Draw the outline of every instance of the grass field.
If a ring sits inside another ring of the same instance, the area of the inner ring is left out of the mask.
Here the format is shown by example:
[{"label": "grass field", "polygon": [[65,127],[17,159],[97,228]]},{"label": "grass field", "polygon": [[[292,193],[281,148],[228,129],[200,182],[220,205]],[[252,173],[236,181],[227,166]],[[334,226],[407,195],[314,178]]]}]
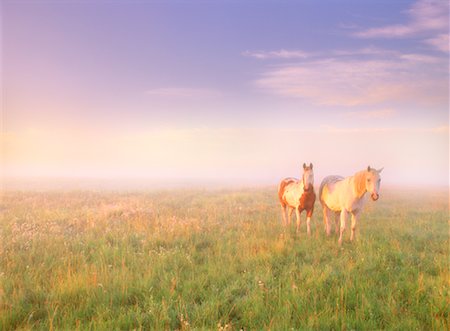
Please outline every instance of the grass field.
[{"label": "grass field", "polygon": [[337,247],[337,238],[324,236],[320,206],[316,203],[311,237],[307,237],[304,221],[300,236],[295,235],[294,230],[283,232],[275,188],[232,191],[184,190],[153,192],[3,192],[1,205],[0,282],[0,329],[100,330],[131,329],[153,330],[196,329],[221,330],[356,329],[449,330],[449,262],[448,191],[382,190],[381,199],[377,203],[369,202],[362,216],[355,243],[350,243],[348,229],[342,249]]}]

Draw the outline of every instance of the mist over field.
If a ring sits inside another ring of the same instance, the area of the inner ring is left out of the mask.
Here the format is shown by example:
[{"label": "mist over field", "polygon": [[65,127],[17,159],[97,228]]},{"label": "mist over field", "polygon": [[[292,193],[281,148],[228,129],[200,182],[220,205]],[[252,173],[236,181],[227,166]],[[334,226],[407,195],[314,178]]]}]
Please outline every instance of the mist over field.
[{"label": "mist over field", "polygon": [[[199,179],[195,178],[167,179],[131,178],[78,178],[74,177],[64,178],[7,178],[2,180],[1,185],[3,192],[26,191],[86,191],[109,192],[113,191],[144,192],[149,192],[169,190],[169,191],[184,190],[188,189],[213,191],[218,190],[228,190],[253,189],[264,188],[276,192],[279,181],[284,176],[280,176],[280,178],[271,180],[254,180],[246,178],[234,179],[207,179],[203,178]],[[381,193],[386,190],[390,191],[394,190],[411,192],[413,194],[417,192],[448,191],[448,185],[421,185],[416,183],[408,184],[383,183],[381,186]],[[317,178],[320,180],[316,180],[315,189],[318,190],[321,178]],[[288,177],[302,177],[297,174],[292,174]]]}]

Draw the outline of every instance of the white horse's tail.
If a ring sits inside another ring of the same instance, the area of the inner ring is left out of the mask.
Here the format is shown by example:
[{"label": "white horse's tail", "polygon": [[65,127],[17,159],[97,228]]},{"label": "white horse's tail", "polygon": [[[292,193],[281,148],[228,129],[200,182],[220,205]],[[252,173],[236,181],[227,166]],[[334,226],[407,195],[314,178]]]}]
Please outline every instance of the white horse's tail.
[{"label": "white horse's tail", "polygon": [[336,175],[332,175],[325,177],[322,181],[319,190],[319,199],[322,205],[324,205],[324,200],[323,202],[322,194],[323,190],[326,185],[335,183],[344,179],[344,177]]}]

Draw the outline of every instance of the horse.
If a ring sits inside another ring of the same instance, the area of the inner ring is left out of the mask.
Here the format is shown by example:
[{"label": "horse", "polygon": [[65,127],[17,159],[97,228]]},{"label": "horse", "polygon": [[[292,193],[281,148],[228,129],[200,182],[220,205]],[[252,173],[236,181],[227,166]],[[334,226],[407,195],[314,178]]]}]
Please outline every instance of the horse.
[{"label": "horse", "polygon": [[[303,167],[303,173],[301,181],[295,178],[286,178],[281,181],[278,187],[278,195],[281,207],[283,222],[284,226],[291,225],[291,214],[295,208],[297,221],[296,230],[297,234],[299,232],[301,223],[300,214],[304,209],[307,214],[307,234],[311,235],[310,222],[313,213],[316,196],[314,190],[314,175],[312,162],[308,167],[304,162]],[[287,221],[286,218],[286,211],[287,213]]]},{"label": "horse", "polygon": [[352,242],[355,238],[356,225],[361,211],[366,201],[366,193],[369,193],[373,201],[379,200],[379,192],[381,179],[380,174],[384,168],[377,170],[369,166],[366,170],[360,171],[351,176],[346,178],[339,176],[329,176],[324,178],[319,189],[319,199],[322,205],[323,209],[325,229],[328,236],[331,231],[330,218],[333,211],[335,215],[335,226],[336,234],[338,231],[338,222],[337,215],[340,214],[340,226],[339,245],[342,245],[343,236],[346,226],[346,222],[349,212],[351,215],[351,235],[350,239]]}]

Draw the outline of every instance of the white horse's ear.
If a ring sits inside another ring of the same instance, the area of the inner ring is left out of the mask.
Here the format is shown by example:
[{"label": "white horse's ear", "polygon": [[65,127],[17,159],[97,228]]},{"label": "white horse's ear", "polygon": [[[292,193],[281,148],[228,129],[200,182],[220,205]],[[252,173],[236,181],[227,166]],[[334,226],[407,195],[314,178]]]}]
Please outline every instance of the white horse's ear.
[{"label": "white horse's ear", "polygon": [[376,171],[379,173],[381,173],[384,168],[383,166],[382,168],[381,168],[378,170]]},{"label": "white horse's ear", "polygon": [[313,169],[313,165],[314,164],[310,163],[310,169]]},{"label": "white horse's ear", "polygon": [[306,163],[303,164],[303,169],[307,168],[306,167]]},{"label": "white horse's ear", "polygon": [[367,168],[367,171],[370,172],[371,170],[370,164]]}]

